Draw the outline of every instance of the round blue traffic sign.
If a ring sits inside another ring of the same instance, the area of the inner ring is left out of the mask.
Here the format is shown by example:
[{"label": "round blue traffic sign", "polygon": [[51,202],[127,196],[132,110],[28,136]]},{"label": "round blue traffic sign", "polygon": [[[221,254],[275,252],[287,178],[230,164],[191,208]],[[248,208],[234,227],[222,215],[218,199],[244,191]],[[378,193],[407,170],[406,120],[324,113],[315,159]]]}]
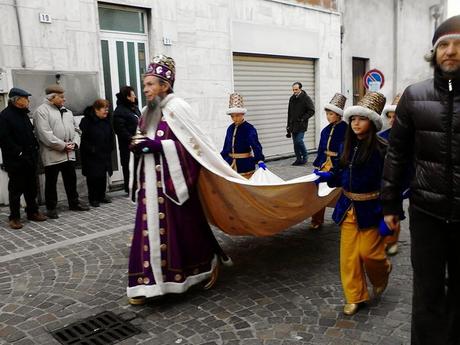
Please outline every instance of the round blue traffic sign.
[{"label": "round blue traffic sign", "polygon": [[365,74],[363,78],[363,82],[366,89],[369,89],[369,86],[374,83],[378,83],[380,84],[380,88],[383,87],[384,83],[384,76],[382,72],[376,69],[372,69]]}]

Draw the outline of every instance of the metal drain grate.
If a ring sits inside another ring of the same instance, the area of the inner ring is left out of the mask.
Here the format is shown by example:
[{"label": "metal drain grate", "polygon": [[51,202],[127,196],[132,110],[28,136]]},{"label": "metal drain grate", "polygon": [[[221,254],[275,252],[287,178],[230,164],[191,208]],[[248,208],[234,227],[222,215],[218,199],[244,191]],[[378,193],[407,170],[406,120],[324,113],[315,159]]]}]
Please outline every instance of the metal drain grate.
[{"label": "metal drain grate", "polygon": [[94,316],[84,319],[52,332],[53,337],[58,340],[61,344],[68,345],[106,345],[113,344],[142,332],[128,321],[121,320],[118,316],[111,312],[104,312]]}]

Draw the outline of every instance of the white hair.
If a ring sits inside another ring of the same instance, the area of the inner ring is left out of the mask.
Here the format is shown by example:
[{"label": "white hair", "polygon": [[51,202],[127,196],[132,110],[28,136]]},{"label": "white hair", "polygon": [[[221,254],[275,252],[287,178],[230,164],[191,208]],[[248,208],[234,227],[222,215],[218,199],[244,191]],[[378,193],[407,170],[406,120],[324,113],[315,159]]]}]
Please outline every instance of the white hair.
[{"label": "white hair", "polygon": [[11,96],[13,97],[9,97],[8,102],[15,104],[18,100],[20,98],[24,96]]}]

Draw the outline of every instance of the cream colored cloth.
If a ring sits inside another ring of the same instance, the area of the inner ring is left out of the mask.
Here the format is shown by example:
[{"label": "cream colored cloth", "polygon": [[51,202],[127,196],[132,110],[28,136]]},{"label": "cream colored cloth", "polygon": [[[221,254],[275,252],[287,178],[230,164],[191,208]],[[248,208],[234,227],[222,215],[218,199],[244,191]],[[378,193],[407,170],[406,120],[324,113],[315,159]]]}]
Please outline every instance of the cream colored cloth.
[{"label": "cream colored cloth", "polygon": [[209,221],[223,231],[233,235],[246,235],[265,236],[272,235],[288,228],[302,221],[324,207],[334,202],[340,191],[321,186],[320,197],[315,182],[317,176],[312,174],[285,181],[268,170],[258,169],[250,179],[246,179],[233,170],[222,157],[210,139],[196,125],[199,121],[188,103],[170,93],[160,104],[163,115],[169,126],[178,139],[191,155],[201,164],[202,168],[199,179],[199,190],[201,200]]}]

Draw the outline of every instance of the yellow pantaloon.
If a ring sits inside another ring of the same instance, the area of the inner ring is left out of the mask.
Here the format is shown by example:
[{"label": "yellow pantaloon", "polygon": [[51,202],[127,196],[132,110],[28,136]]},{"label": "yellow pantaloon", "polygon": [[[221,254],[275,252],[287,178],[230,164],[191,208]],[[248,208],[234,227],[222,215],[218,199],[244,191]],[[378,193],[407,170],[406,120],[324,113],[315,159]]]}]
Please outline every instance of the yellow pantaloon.
[{"label": "yellow pantaloon", "polygon": [[373,286],[381,287],[387,284],[389,274],[390,263],[386,256],[384,239],[379,234],[377,228],[373,228],[364,230],[358,230],[357,220],[354,213],[354,209],[352,207],[347,213],[346,217],[341,226],[340,261],[341,280],[345,295],[346,303],[359,303],[369,300],[369,295],[366,280],[366,273]]}]

